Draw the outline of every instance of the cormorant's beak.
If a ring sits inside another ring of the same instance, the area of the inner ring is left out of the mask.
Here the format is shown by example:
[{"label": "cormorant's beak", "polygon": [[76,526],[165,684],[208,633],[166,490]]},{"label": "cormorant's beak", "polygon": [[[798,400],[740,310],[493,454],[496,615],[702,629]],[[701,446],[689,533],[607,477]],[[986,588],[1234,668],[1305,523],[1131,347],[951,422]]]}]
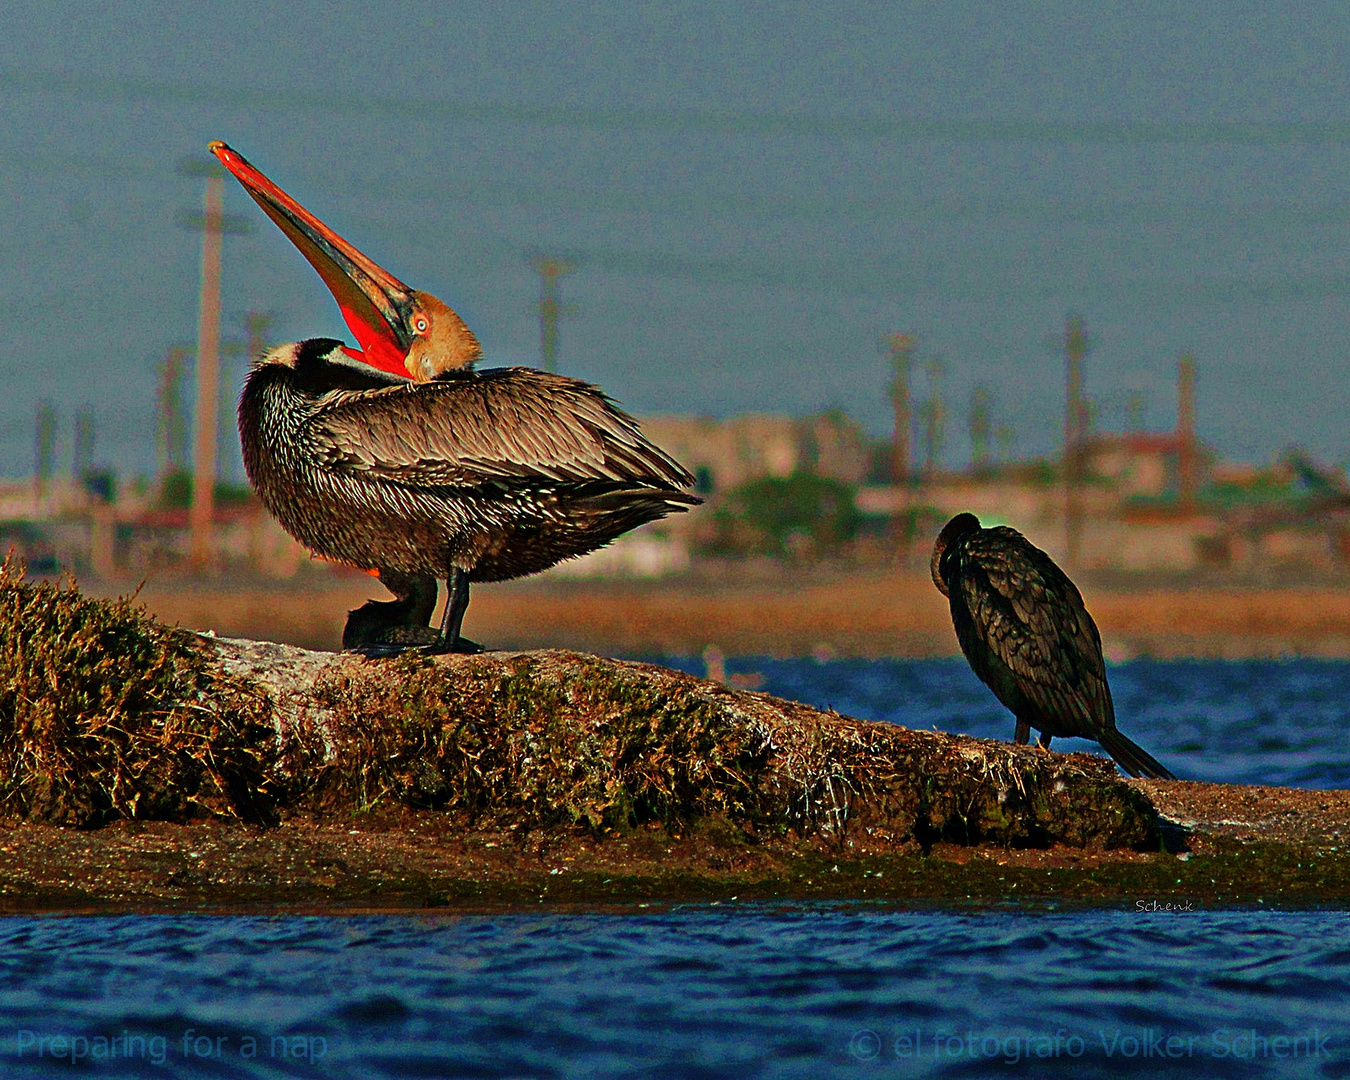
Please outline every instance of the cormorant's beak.
[{"label": "cormorant's beak", "polygon": [[414,337],[410,325],[413,307],[412,290],[339,236],[222,141],[213,141],[207,146],[315,268],[336,299],[346,324],[361,345],[362,353],[347,352],[379,369],[407,377],[405,361]]}]

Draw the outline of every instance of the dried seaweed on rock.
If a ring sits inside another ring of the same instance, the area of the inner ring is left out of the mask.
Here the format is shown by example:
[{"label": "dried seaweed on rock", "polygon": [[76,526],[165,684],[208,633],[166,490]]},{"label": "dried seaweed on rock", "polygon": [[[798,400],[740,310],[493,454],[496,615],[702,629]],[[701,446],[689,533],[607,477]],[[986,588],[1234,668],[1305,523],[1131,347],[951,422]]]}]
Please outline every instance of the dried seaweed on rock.
[{"label": "dried seaweed on rock", "polygon": [[0,573],[0,815],[93,827],[119,817],[185,818],[204,810],[261,822],[291,810],[343,816],[378,808],[452,811],[467,822],[528,829],[579,827],[601,834],[656,823],[675,831],[713,821],[731,824],[747,839],[763,833],[815,843],[896,847],[945,841],[1023,846],[1157,847],[1156,815],[1144,794],[1121,781],[1108,761],[857,720],[758,693],[738,691],[663,668],[560,651],[371,661],[254,642],[220,641],[159,625],[128,601],[93,601],[70,586],[28,582],[8,563]]},{"label": "dried seaweed on rock", "polygon": [[91,827],[119,817],[183,819],[199,811],[221,812],[254,820],[270,818],[272,793],[268,778],[272,731],[264,703],[223,677],[196,635],[153,622],[128,599],[107,602],[86,598],[71,584],[23,581],[22,567],[10,559],[0,566],[0,815],[10,819],[33,818],[61,824]]},{"label": "dried seaweed on rock", "polygon": [[320,676],[301,712],[309,746],[328,745],[327,758],[313,761],[308,798],[326,807],[392,805],[461,811],[473,819],[538,828],[575,823],[619,831],[650,822],[682,827],[713,816],[750,829],[840,841],[848,833],[882,844],[947,841],[1028,846],[1156,846],[1155,818],[1148,800],[1120,779],[1109,761],[1087,755],[1052,755],[1036,749],[860,721],[757,693],[734,691],[669,669],[557,651],[340,665]]}]

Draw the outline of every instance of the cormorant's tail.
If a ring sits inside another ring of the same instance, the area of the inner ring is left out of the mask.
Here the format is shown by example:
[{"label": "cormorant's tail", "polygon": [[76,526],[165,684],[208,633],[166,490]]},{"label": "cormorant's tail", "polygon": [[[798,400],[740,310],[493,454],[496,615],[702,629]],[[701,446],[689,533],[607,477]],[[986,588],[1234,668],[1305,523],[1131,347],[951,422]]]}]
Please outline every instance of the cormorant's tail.
[{"label": "cormorant's tail", "polygon": [[1098,739],[1099,743],[1126,772],[1135,777],[1143,776],[1148,778],[1169,780],[1176,778],[1149,754],[1128,738],[1113,728],[1102,731]]}]

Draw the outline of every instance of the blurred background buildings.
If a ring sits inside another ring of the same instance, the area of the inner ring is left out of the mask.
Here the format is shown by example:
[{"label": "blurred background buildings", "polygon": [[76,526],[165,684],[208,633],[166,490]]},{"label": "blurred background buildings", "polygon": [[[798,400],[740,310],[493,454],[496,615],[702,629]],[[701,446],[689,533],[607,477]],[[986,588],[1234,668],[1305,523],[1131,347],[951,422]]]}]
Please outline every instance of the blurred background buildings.
[{"label": "blurred background buildings", "polygon": [[[561,578],[652,578],[689,571],[708,563],[779,565],[786,574],[819,563],[855,569],[889,567],[924,574],[931,539],[949,516],[974,511],[985,524],[1011,524],[1075,571],[1099,574],[1300,578],[1350,573],[1350,489],[1343,472],[1292,448],[1262,466],[1230,462],[1196,437],[1196,366],[1189,355],[1177,360],[1178,413],[1166,430],[1144,430],[1138,409],[1127,410],[1125,430],[1102,430],[1102,411],[1083,389],[1081,362],[1072,345],[1083,324],[1072,316],[1066,321],[1065,443],[1056,457],[1019,457],[989,388],[977,387],[964,413],[972,459],[961,469],[938,465],[937,449],[954,412],[933,379],[917,400],[903,380],[921,356],[915,338],[899,339],[905,355],[892,354],[896,427],[889,438],[875,439],[839,408],[803,417],[758,413],[727,418],[663,414],[642,418],[645,432],[690,469],[706,505],[623,537],[610,547],[551,571]],[[97,462],[97,435],[91,413],[80,410],[65,422],[51,403],[41,404],[34,421],[34,473],[28,478],[0,482],[0,546],[24,559],[33,574],[69,573],[107,582],[165,576],[318,582],[344,570],[315,561],[275,523],[245,485],[214,481],[207,516],[193,516],[195,483],[183,403],[192,350],[178,348],[166,355],[147,438],[154,434],[159,472],[127,479]],[[255,314],[248,319],[251,352],[265,349],[266,320]],[[58,473],[54,464],[62,435],[71,439],[70,471]],[[543,357],[556,347],[556,327],[542,328]],[[221,418],[222,440],[235,438],[228,414]]]}]

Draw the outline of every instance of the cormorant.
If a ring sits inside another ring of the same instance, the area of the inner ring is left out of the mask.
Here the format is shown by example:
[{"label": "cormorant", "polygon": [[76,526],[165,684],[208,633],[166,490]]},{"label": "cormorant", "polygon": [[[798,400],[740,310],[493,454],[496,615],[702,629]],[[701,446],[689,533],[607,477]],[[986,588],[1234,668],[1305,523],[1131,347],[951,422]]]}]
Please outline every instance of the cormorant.
[{"label": "cormorant", "polygon": [[1075,585],[1045,553],[1031,544],[1017,531],[1006,526],[984,529],[973,514],[961,513],[948,522],[936,540],[930,563],[934,584],[950,601],[951,614],[961,648],[975,673],[1016,717],[1014,743],[1026,745],[1032,726],[1039,731],[1039,745],[1048,749],[1053,736],[1093,739],[1130,775],[1172,780],[1171,773],[1116,728],[1113,704],[1106,678],[1099,633]]}]

